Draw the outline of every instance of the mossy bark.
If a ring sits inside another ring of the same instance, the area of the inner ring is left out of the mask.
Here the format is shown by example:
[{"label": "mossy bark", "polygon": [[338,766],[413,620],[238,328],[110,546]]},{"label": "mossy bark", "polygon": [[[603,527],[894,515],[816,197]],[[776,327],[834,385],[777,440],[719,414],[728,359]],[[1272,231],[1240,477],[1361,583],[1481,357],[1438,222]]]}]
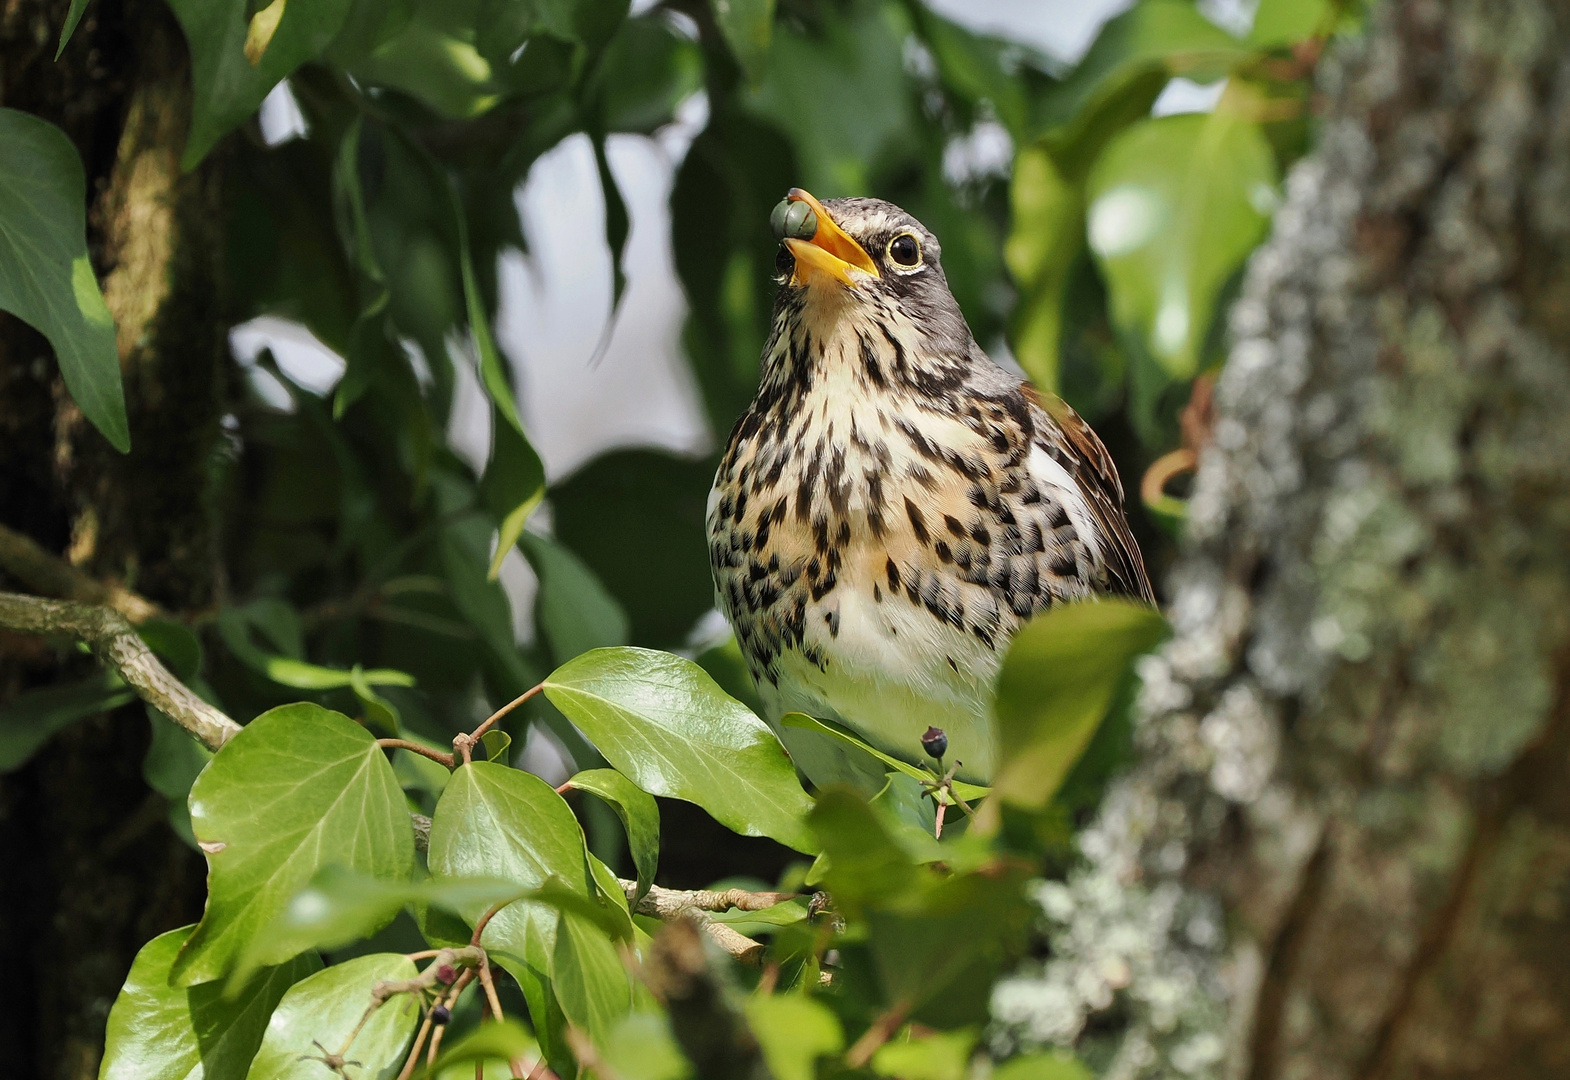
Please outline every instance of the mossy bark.
[{"label": "mossy bark", "polygon": [[[123,582],[170,610],[193,611],[211,604],[221,585],[206,492],[225,396],[221,159],[183,176],[177,166],[190,111],[190,81],[184,42],[167,6],[155,0],[95,0],[59,62],[52,58],[67,0],[0,0],[0,104],[39,115],[63,128],[80,150],[89,180],[89,245],[116,325],[134,449],[119,456],[83,418],[65,394],[47,341],[14,318],[0,313],[0,518],[97,577]],[[138,947],[152,935],[200,917],[205,866],[167,827],[163,802],[141,779],[149,727],[139,704],[65,731],[23,770],[0,778],[0,951],[12,959],[0,1009],[0,1045],[16,1074],[88,1080],[97,1075],[106,1014]],[[0,698],[88,667],[37,642],[0,638]]]},{"label": "mossy bark", "polygon": [[1217,419],[1192,498],[1187,552],[1173,577],[1175,640],[1145,666],[1138,767],[1115,787],[1085,843],[1086,869],[1042,894],[1055,957],[1001,987],[993,1006],[1015,1039],[1076,1043],[1110,1076],[1217,1076],[1327,1080],[1386,1077],[1561,1077],[1570,1072],[1570,402],[1570,5],[1548,0],[1392,0],[1375,8],[1365,36],[1328,61],[1320,83],[1326,105],[1317,151],[1293,173],[1273,237],[1254,258],[1232,319],[1233,349],[1216,391]]}]

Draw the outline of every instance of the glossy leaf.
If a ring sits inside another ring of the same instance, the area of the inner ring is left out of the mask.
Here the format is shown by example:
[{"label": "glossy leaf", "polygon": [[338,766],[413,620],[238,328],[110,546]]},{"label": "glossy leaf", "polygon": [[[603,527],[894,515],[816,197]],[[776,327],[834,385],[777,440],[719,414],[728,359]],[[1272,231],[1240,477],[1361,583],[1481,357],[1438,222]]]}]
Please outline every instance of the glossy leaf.
[{"label": "glossy leaf", "polygon": [[540,581],[535,606],[535,625],[544,636],[554,657],[563,662],[594,648],[626,644],[629,634],[627,615],[584,562],[575,554],[552,539],[525,530],[517,541]]},{"label": "glossy leaf", "polygon": [[266,1029],[266,1035],[247,1075],[247,1080],[320,1080],[328,1071],[321,1059],[328,1051],[360,1064],[356,1076],[375,1077],[393,1074],[401,1064],[423,1012],[417,995],[395,994],[373,1012],[356,1035],[355,1029],[373,1001],[371,991],[377,982],[412,979],[417,973],[414,962],[397,953],[377,953],[352,959],[323,970],[293,985],[279,1002]]},{"label": "glossy leaf", "polygon": [[342,27],[351,6],[351,0],[318,0],[284,5],[262,53],[254,64],[245,52],[252,14],[248,0],[171,0],[171,5],[185,35],[191,53],[194,111],[181,166],[193,170],[218,140],[254,113],[272,88],[304,62],[322,54]]},{"label": "glossy leaf", "polygon": [[86,184],[81,161],[73,144],[58,128],[36,117],[10,108],[0,108],[0,145],[6,148],[0,160],[0,309],[12,313],[42,333],[53,347],[67,388],[83,415],[123,454],[131,447],[113,319],[106,305],[88,255],[86,239]]},{"label": "glossy leaf", "polygon": [[815,1080],[817,1058],[838,1053],[844,1048],[844,1034],[839,1020],[828,1007],[803,994],[752,995],[745,1004],[745,1015],[774,1080]]},{"label": "glossy leaf", "polygon": [[172,979],[185,987],[225,976],[245,958],[250,964],[265,965],[292,957],[288,942],[268,942],[261,934],[323,866],[335,863],[373,878],[407,882],[414,866],[413,835],[405,799],[385,755],[370,734],[341,715],[307,702],[273,709],[254,720],[224,746],[193,785],[190,797],[192,826],[209,864],[209,895],[204,917],[175,962]]},{"label": "glossy leaf", "polygon": [[[835,723],[809,716],[803,713],[789,713],[780,718],[780,725],[819,732],[868,753],[890,768],[918,781],[929,781],[937,779],[934,773],[896,758],[877,749]],[[957,781],[953,781],[953,791],[968,802],[985,797],[992,790],[986,786]]]},{"label": "glossy leaf", "polygon": [[135,698],[135,694],[118,676],[106,671],[100,671],[79,682],[27,691],[17,695],[0,707],[0,775],[23,766],[56,732],[77,721],[124,705]]},{"label": "glossy leaf", "polygon": [[368,686],[414,686],[415,679],[406,673],[388,669],[375,669],[363,671],[336,669],[308,663],[287,657],[272,656],[264,658],[262,670],[274,682],[297,689],[314,690],[340,689],[353,686],[357,680]]},{"label": "glossy leaf", "polygon": [[775,0],[710,0],[714,19],[727,45],[750,80],[756,82],[761,75],[768,57],[773,25]]},{"label": "glossy leaf", "polygon": [[426,904],[457,914],[516,899],[531,891],[519,885],[495,879],[473,878],[441,878],[415,883],[381,880],[355,873],[335,864],[321,869],[306,887],[293,896],[283,911],[259,938],[278,950],[332,950],[369,936],[389,922],[405,904]]},{"label": "glossy leaf", "polygon": [[996,705],[1002,767],[994,784],[994,799],[982,809],[982,821],[996,822],[998,799],[1033,809],[1045,806],[1079,757],[1112,704],[1136,657],[1157,645],[1168,633],[1167,623],[1155,609],[1135,602],[1109,599],[1054,607],[1031,621],[1014,638],[999,677]]},{"label": "glossy leaf", "polygon": [[1086,184],[1088,239],[1107,279],[1113,318],[1120,330],[1147,351],[1172,378],[1189,378],[1198,372],[1206,359],[1202,353],[1223,287],[1264,234],[1276,203],[1276,165],[1270,146],[1256,124],[1222,112],[1161,117],[1134,125],[1109,142]]},{"label": "glossy leaf", "polygon": [[872,1069],[877,1075],[905,1080],[966,1080],[971,1054],[977,1038],[975,1030],[962,1029],[958,1031],[932,1033],[919,1038],[909,1036],[887,1042],[874,1053],[871,1063]]},{"label": "glossy leaf", "polygon": [[1268,49],[1291,45],[1313,37],[1326,35],[1333,30],[1340,5],[1326,0],[1262,0],[1256,9],[1248,40],[1250,45]]},{"label": "glossy leaf", "polygon": [[225,996],[221,982],[206,983],[186,990],[169,985],[170,967],[194,925],[157,936],[141,948],[109,1014],[99,1075],[102,1080],[223,1080],[244,1076],[261,1042],[276,1005],[291,985],[322,968],[316,954],[306,954],[259,973],[236,997]]},{"label": "glossy leaf", "polygon": [[639,897],[647,892],[658,866],[660,834],[659,808],[654,798],[614,769],[597,769],[580,772],[567,781],[571,786],[601,798],[614,810],[624,827],[637,875]]},{"label": "glossy leaf", "polygon": [[[436,880],[456,878],[501,879],[532,891],[554,881],[589,901],[598,896],[586,863],[583,833],[570,808],[551,787],[533,775],[490,762],[476,762],[455,771],[438,802],[431,829],[429,865]],[[544,903],[525,900],[509,905],[489,921],[481,943],[491,950],[504,952],[542,972],[549,971],[557,934],[558,910]],[[461,915],[472,926],[489,904],[476,900],[458,907]]]},{"label": "glossy leaf", "polygon": [[570,1021],[587,1031],[591,1039],[604,1040],[630,1012],[633,1002],[632,976],[612,940],[598,924],[576,911],[564,908],[561,912],[552,959],[552,984],[562,1011]]},{"label": "glossy leaf", "polygon": [[724,825],[745,835],[768,836],[801,852],[816,849],[804,820],[813,803],[796,778],[794,768],[775,734],[744,706],[724,693],[698,665],[670,654],[635,648],[593,650],[558,668],[545,682],[545,693],[617,769],[648,793],[696,803]]}]

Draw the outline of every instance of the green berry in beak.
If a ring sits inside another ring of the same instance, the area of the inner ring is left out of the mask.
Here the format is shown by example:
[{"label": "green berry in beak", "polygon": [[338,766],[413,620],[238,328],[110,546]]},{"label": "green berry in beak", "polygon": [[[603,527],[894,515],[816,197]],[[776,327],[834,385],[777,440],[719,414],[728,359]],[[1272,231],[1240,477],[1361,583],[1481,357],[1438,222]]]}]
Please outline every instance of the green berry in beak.
[{"label": "green berry in beak", "polygon": [[803,201],[787,199],[777,204],[771,214],[770,221],[772,231],[777,240],[783,241],[788,238],[811,240],[817,231],[818,225],[817,215],[811,206]]}]

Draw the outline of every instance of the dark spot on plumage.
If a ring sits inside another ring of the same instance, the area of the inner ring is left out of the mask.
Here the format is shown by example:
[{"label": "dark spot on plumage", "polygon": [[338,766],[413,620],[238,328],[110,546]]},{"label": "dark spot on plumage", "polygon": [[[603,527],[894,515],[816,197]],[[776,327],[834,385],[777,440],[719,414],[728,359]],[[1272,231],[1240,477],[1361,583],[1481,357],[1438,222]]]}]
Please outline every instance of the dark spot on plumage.
[{"label": "dark spot on plumage", "polygon": [[832,548],[827,552],[826,561],[829,574],[835,573],[842,563],[842,558],[840,549],[836,548]]},{"label": "dark spot on plumage", "polygon": [[948,664],[955,673],[958,673],[959,669],[952,656],[944,656]]},{"label": "dark spot on plumage", "polygon": [[1009,450],[1010,444],[1008,437],[1001,429],[993,428],[989,435],[989,440],[994,451],[1000,454],[1006,453]]},{"label": "dark spot on plumage", "polygon": [[759,529],[754,538],[754,542],[752,546],[754,551],[762,551],[766,544],[769,536],[770,528],[768,516],[765,514],[761,520]]},{"label": "dark spot on plumage", "polygon": [[772,607],[778,600],[780,593],[778,587],[773,584],[766,582],[758,588],[758,595],[761,606],[766,609]]},{"label": "dark spot on plumage", "polygon": [[724,495],[721,499],[718,505],[718,519],[722,522],[730,520],[734,504],[733,499],[728,495]]},{"label": "dark spot on plumage", "polygon": [[876,603],[882,603],[882,592],[880,586],[877,582],[873,582],[873,596]]},{"label": "dark spot on plumage", "polygon": [[744,487],[738,491],[736,499],[734,514],[734,518],[739,522],[744,517],[747,501],[747,492]]},{"label": "dark spot on plumage", "polygon": [[875,386],[882,388],[886,386],[886,382],[883,371],[875,350],[871,341],[865,334],[860,334],[859,341],[863,369],[867,377]]},{"label": "dark spot on plumage", "polygon": [[814,581],[819,577],[822,571],[822,565],[817,557],[813,557],[808,563],[806,572],[809,582]]},{"label": "dark spot on plumage", "polygon": [[1078,567],[1075,553],[1071,547],[1063,546],[1052,551],[1048,559],[1047,566],[1049,572],[1059,577],[1070,577],[1077,576]]},{"label": "dark spot on plumage", "polygon": [[1007,526],[1012,526],[1016,524],[1016,520],[1013,514],[1006,505],[1001,505],[997,512],[997,518],[999,522]]},{"label": "dark spot on plumage", "polygon": [[900,575],[897,567],[892,558],[888,558],[886,562],[886,573],[890,589],[897,592],[900,587]]},{"label": "dark spot on plumage", "polygon": [[893,368],[897,377],[904,378],[907,373],[907,360],[905,350],[902,344],[890,331],[887,325],[880,323],[879,327],[885,339],[890,345],[893,351]]},{"label": "dark spot on plumage", "polygon": [[1055,531],[1055,537],[1060,544],[1067,545],[1071,545],[1078,541],[1078,537],[1077,530],[1070,524],[1059,527]]},{"label": "dark spot on plumage", "polygon": [[940,561],[947,563],[952,561],[952,553],[949,544],[942,540],[938,540],[934,546],[934,550]]},{"label": "dark spot on plumage", "polygon": [[1054,499],[1048,501],[1047,525],[1055,530],[1069,524],[1069,517],[1066,509],[1060,501]]},{"label": "dark spot on plumage", "polygon": [[835,540],[836,545],[841,548],[849,544],[851,537],[851,529],[848,519],[841,519],[836,535]]},{"label": "dark spot on plumage", "polygon": [[780,558],[777,552],[771,555],[768,565],[768,570],[772,573],[778,572],[780,567]]},{"label": "dark spot on plumage", "polygon": [[840,624],[840,616],[838,608],[831,610],[825,614],[825,621],[829,628],[831,636],[837,638]]},{"label": "dark spot on plumage", "polygon": [[921,486],[932,491],[937,485],[937,478],[928,470],[918,464],[912,464],[907,471],[907,475]]},{"label": "dark spot on plumage", "polygon": [[907,497],[905,501],[905,508],[917,542],[924,546],[930,542],[923,515],[919,508]]},{"label": "dark spot on plumage", "polygon": [[1034,520],[1027,519],[1022,528],[1022,543],[1026,551],[1034,553],[1041,552],[1045,550],[1042,532],[1038,522]]},{"label": "dark spot on plumage", "polygon": [[758,581],[765,577],[770,572],[761,564],[755,561],[749,563],[748,570],[748,576],[751,581]]},{"label": "dark spot on plumage", "polygon": [[752,547],[753,534],[749,531],[742,531],[739,535],[739,539],[736,546],[743,551],[750,550]]},{"label": "dark spot on plumage", "polygon": [[803,566],[799,559],[780,571],[779,579],[782,587],[789,588],[801,577]]},{"label": "dark spot on plumage", "polygon": [[957,538],[963,539],[966,535],[966,531],[962,523],[955,516],[948,514],[944,514],[944,520],[945,526],[951,534]]},{"label": "dark spot on plumage", "polygon": [[987,495],[983,487],[979,484],[971,484],[967,489],[967,499],[971,504],[979,509],[985,508],[988,502]]},{"label": "dark spot on plumage", "polygon": [[834,589],[837,583],[837,572],[831,567],[819,583],[809,585],[812,598],[815,602]]},{"label": "dark spot on plumage", "polygon": [[820,553],[827,551],[829,547],[828,528],[828,517],[820,516],[813,520],[812,525],[815,548]]},{"label": "dark spot on plumage", "polygon": [[971,526],[970,533],[971,538],[979,545],[986,547],[991,544],[991,535],[988,529],[980,523],[976,523]]}]

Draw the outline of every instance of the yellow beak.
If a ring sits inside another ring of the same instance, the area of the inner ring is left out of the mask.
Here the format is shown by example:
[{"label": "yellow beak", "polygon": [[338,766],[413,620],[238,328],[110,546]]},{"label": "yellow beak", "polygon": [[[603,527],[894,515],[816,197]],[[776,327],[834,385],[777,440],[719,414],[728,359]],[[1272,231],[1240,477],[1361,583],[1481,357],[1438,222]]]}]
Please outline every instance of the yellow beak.
[{"label": "yellow beak", "polygon": [[788,201],[803,202],[810,206],[816,216],[817,227],[813,236],[807,240],[787,238],[783,242],[796,261],[791,283],[798,286],[810,285],[817,281],[836,281],[848,287],[856,288],[864,277],[878,278],[876,266],[861,245],[835,223],[832,217],[817,199],[802,189],[792,188],[787,196]]}]

